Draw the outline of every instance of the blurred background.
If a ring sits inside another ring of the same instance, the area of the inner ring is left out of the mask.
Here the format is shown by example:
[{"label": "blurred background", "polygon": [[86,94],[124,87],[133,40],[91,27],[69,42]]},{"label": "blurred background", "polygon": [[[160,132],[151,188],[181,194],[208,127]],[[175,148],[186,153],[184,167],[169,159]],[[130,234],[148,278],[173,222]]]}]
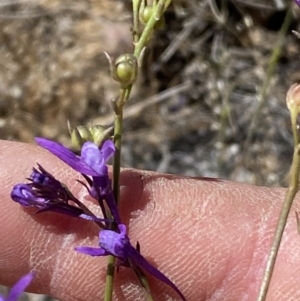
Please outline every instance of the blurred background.
[{"label": "blurred background", "polygon": [[[285,95],[290,85],[300,80],[300,41],[291,30],[300,31],[300,9],[292,1],[276,0],[176,0],[166,14],[166,26],[156,32],[148,49],[141,72],[125,111],[123,154],[123,166],[147,169],[190,176],[218,177],[265,186],[286,186],[293,145],[289,115],[285,102]],[[109,126],[113,120],[111,100],[118,95],[118,85],[110,77],[108,63],[102,51],[107,52],[114,58],[133,49],[131,34],[131,0],[0,0],[0,139],[34,143],[34,136],[43,136],[70,146],[67,119],[73,126],[98,124]],[[33,301],[49,300],[46,296],[24,296]]]}]

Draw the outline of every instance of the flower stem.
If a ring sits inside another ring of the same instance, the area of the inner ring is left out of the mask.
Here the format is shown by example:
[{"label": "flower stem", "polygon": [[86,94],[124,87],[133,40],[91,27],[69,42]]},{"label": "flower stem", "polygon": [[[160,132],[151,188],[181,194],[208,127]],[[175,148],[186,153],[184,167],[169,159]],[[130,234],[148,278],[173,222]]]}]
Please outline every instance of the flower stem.
[{"label": "flower stem", "polygon": [[133,42],[136,43],[138,42],[139,38],[139,10],[141,3],[141,1],[145,1],[143,0],[134,0],[132,1],[133,3]]},{"label": "flower stem", "polygon": [[113,285],[114,273],[115,257],[110,255],[108,257],[106,275],[105,288],[104,297],[104,301],[111,301],[112,299]]},{"label": "flower stem", "polygon": [[164,11],[166,9],[166,5],[171,1],[161,0],[160,0],[156,6],[156,8],[147,23],[140,37],[139,41],[135,44],[134,55],[138,58],[139,58],[142,52],[142,51],[147,44],[151,36],[154,29],[154,27],[158,20],[157,21],[157,16],[158,16],[162,13],[161,11],[161,7],[164,7]]},{"label": "flower stem", "polygon": [[113,167],[113,190],[116,203],[118,204],[119,200],[120,186],[120,179],[121,157],[121,142],[122,138],[123,118],[123,107],[126,100],[127,89],[121,89],[120,92],[119,97],[115,104],[114,130],[114,142],[116,149],[114,156]]},{"label": "flower stem", "polygon": [[[113,167],[113,191],[116,203],[119,204],[120,186],[121,151],[122,132],[123,122],[123,107],[129,98],[132,88],[132,84],[124,88],[120,89],[119,98],[114,104],[115,117],[114,118],[114,142],[116,149],[114,156]],[[140,37],[139,38],[138,25],[138,7],[142,1],[136,0],[134,2],[134,21],[134,33],[133,33],[135,45],[134,52],[134,56],[139,60],[143,54],[143,50],[146,46],[151,37],[156,23],[171,2],[171,0],[160,0],[156,6],[156,8],[152,16],[151,16]],[[108,257],[105,288],[104,301],[112,301],[114,271],[115,259],[112,255]],[[144,288],[146,288],[148,301],[152,301],[153,299],[149,290],[148,291],[149,286],[146,277],[140,280]],[[111,226],[114,228],[115,224]]]},{"label": "flower stem", "polygon": [[291,168],[290,173],[290,180],[288,189],[286,193],[279,217],[272,245],[269,254],[266,266],[257,301],[264,301],[266,298],[269,286],[274,268],[276,259],[283,234],[292,203],[298,190],[299,184],[300,158],[300,152],[299,137],[297,127],[297,120],[298,112],[295,110],[291,110],[291,119],[292,127],[294,142],[294,150]]},{"label": "flower stem", "polygon": [[[128,89],[120,89],[119,97],[115,103],[114,109],[115,113],[114,122],[114,142],[116,149],[114,154],[113,167],[113,191],[115,200],[118,205],[119,200],[120,190],[120,178],[121,156],[121,144],[123,120],[123,108],[125,100],[126,90]],[[104,297],[104,301],[111,301],[112,299],[113,285],[114,273],[115,257],[109,254],[108,258],[106,275],[105,290]],[[111,225],[113,229],[116,225]]]}]

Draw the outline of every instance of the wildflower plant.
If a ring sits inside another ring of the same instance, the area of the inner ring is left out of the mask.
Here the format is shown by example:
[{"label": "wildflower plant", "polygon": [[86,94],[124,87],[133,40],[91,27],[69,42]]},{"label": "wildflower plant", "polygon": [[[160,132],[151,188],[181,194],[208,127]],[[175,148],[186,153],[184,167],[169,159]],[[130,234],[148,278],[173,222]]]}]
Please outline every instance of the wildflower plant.
[{"label": "wildflower plant", "polygon": [[[96,216],[81,202],[77,199],[67,187],[42,167],[42,162],[33,168],[27,183],[16,184],[11,193],[11,198],[16,202],[25,207],[35,207],[39,214],[45,211],[51,211],[55,213],[68,215],[77,218],[96,223],[99,227],[99,247],[76,246],[75,251],[91,256],[107,256],[108,260],[104,299],[106,301],[112,300],[114,271],[124,267],[132,269],[146,293],[148,300],[153,300],[147,279],[146,274],[153,276],[173,289],[182,300],[186,300],[183,294],[175,284],[157,268],[148,262],[142,254],[140,244],[133,245],[129,238],[126,225],[122,221],[118,208],[120,189],[120,177],[123,110],[125,105],[129,98],[132,86],[137,78],[142,61],[144,51],[154,31],[164,25],[164,13],[170,4],[172,0],[153,0],[150,5],[144,0],[133,0],[133,27],[132,31],[134,48],[133,53],[125,53],[115,60],[111,59],[108,53],[104,53],[109,61],[112,78],[118,82],[120,86],[118,97],[111,102],[114,112],[114,124],[113,131],[100,126],[94,126],[90,128],[79,126],[73,129],[69,126],[73,147],[80,151],[80,156],[59,143],[42,138],[36,138],[37,144],[46,149],[83,176],[85,180],[80,182],[86,189],[88,193],[98,204],[102,212],[102,216]],[[107,163],[113,157],[113,178],[109,178]]]}]

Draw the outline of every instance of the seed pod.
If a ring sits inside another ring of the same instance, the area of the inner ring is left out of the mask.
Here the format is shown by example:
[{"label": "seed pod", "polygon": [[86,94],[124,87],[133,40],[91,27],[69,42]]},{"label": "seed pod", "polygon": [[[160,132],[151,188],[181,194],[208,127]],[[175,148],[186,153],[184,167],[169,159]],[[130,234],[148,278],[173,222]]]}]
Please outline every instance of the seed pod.
[{"label": "seed pod", "polygon": [[116,59],[113,70],[113,78],[121,84],[123,88],[126,88],[128,85],[133,84],[137,77],[138,73],[138,65],[137,60],[135,56],[131,54],[123,54]]}]

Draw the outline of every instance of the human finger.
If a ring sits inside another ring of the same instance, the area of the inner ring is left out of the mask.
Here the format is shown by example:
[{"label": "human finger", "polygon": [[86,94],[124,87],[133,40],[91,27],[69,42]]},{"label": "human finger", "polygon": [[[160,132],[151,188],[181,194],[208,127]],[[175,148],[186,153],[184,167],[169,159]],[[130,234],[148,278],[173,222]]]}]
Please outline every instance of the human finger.
[{"label": "human finger", "polygon": [[[129,226],[129,235],[133,243],[138,240],[141,245],[143,255],[153,263],[175,283],[189,300],[254,300],[258,290],[264,266],[283,196],[284,190],[259,187],[219,180],[207,179],[195,179],[126,169],[122,174],[121,204],[120,208],[122,218]],[[97,246],[97,230],[95,224],[52,213],[45,213],[34,215],[32,211],[24,210],[10,199],[9,194],[13,185],[24,180],[30,173],[32,167],[38,163],[66,183],[77,196],[97,210],[95,206],[86,199],[86,190],[74,180],[79,176],[54,157],[37,146],[4,141],[0,143],[1,177],[2,182],[0,221],[0,282],[10,285],[21,275],[32,269],[36,271],[36,278],[31,288],[37,292],[47,293],[61,300],[95,300],[103,295],[106,258],[94,258],[73,252],[75,246],[84,245]],[[289,300],[300,297],[296,280],[299,275],[295,268],[300,263],[299,240],[296,230],[295,221],[292,213],[286,232],[268,297],[271,300]],[[116,276],[114,296],[115,300],[137,300],[143,293],[130,269],[122,269]],[[162,283],[149,276],[151,286],[156,300],[166,300],[169,293],[173,298],[177,296]],[[299,208],[298,201],[294,207]]]}]

